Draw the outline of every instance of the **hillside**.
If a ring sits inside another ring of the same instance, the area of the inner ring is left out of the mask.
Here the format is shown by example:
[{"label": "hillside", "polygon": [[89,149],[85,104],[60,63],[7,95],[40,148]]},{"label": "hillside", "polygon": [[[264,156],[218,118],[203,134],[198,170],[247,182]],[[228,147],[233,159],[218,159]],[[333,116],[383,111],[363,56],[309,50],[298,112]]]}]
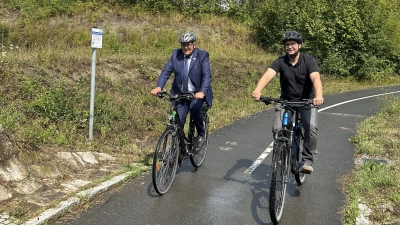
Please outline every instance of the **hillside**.
[{"label": "hillside", "polygon": [[[178,14],[167,16],[149,14],[115,8],[93,13],[82,12],[81,14],[52,16],[48,19],[26,22],[19,11],[11,11],[2,7],[0,11],[1,48],[0,61],[0,123],[4,130],[3,146],[12,145],[14,150],[1,154],[1,171],[5,171],[16,160],[23,164],[37,165],[45,171],[60,171],[53,176],[44,176],[31,168],[27,169],[23,179],[8,179],[0,172],[2,183],[0,187],[4,194],[1,202],[1,210],[19,218],[30,217],[39,210],[50,206],[53,202],[44,202],[32,208],[28,203],[33,192],[44,194],[46,184],[53,189],[63,190],[63,181],[81,176],[82,171],[54,162],[59,153],[104,154],[114,160],[104,160],[104,164],[91,165],[98,169],[101,166],[115,166],[111,172],[101,173],[105,176],[136,165],[148,165],[156,141],[164,126],[167,104],[150,95],[150,91],[156,83],[159,74],[174,48],[178,48],[178,36],[186,30],[194,31],[199,39],[197,44],[199,48],[209,51],[213,77],[213,88],[215,92],[214,107],[209,111],[211,119],[211,132],[238,119],[264,109],[264,105],[254,103],[250,95],[256,83],[269,64],[277,55],[269,54],[253,42],[251,29],[247,26],[224,17],[207,17],[195,19]],[[88,141],[88,123],[92,50],[90,46],[91,29],[94,25],[103,30],[103,48],[96,50],[96,80],[94,130],[93,141]],[[335,93],[385,84],[394,80],[384,80],[379,83],[357,83],[354,79],[323,75],[325,95]],[[277,96],[279,92],[278,82],[276,78],[266,91],[265,95]],[[16,187],[29,179],[42,182],[30,182],[31,190],[20,190]],[[8,148],[0,148],[4,153]]]},{"label": "hillside", "polygon": [[[21,22],[18,13],[8,12],[3,9],[4,22],[9,29],[9,36],[23,35],[31,40],[23,46],[11,43],[3,44],[1,51],[1,99],[2,111],[0,122],[3,126],[3,146],[11,145],[10,151],[2,155],[0,170],[2,177],[1,193],[2,211],[18,218],[28,218],[50,205],[56,199],[60,200],[68,195],[65,185],[76,177],[81,177],[83,183],[90,182],[134,165],[139,162],[147,164],[158,137],[164,127],[167,105],[150,95],[150,90],[155,85],[157,77],[173,48],[179,47],[177,40],[181,32],[187,29],[196,32],[199,38],[198,47],[210,51],[210,58],[213,69],[213,84],[215,91],[215,106],[210,112],[213,119],[212,130],[222,126],[262,108],[261,104],[253,104],[248,93],[270,60],[270,55],[263,53],[262,57],[252,58],[253,53],[261,50],[247,41],[248,29],[227,20],[215,18],[209,21],[185,21],[184,17],[178,15],[174,18],[153,18],[146,15],[136,16],[113,13],[104,14],[99,23],[91,24],[89,16],[57,17],[35,25],[35,29],[30,31],[30,37],[16,30]],[[87,141],[91,62],[90,34],[93,25],[104,30],[103,48],[96,51],[96,94],[93,142]],[[96,164],[84,163],[79,167],[68,166],[77,162],[61,163],[60,154],[73,154],[75,160],[86,162],[76,155],[89,153],[107,155],[108,160],[99,160],[98,155]],[[135,34],[140,46],[130,46],[133,39],[122,44],[130,47],[129,51],[122,46],[116,51],[111,39],[124,35]],[[61,36],[67,33],[74,33],[78,36],[83,35],[87,46],[75,46],[69,43],[70,39]],[[89,169],[98,175],[83,175],[83,171]],[[15,171],[14,175],[5,176],[10,168]],[[98,170],[105,167],[111,167],[110,171]],[[26,189],[20,189],[21,185],[25,185]],[[37,40],[32,39],[37,34]]]}]

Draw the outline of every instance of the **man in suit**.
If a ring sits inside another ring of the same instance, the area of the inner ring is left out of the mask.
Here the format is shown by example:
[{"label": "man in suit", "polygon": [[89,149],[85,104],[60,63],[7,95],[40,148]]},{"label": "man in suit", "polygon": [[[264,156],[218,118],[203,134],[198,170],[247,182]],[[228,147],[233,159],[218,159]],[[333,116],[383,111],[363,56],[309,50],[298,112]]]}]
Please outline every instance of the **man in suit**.
[{"label": "man in suit", "polygon": [[190,32],[184,32],[179,39],[182,48],[175,49],[160,75],[156,87],[150,92],[154,95],[162,91],[162,89],[172,73],[175,75],[172,86],[171,95],[176,95],[180,93],[193,93],[195,97],[191,102],[182,101],[177,106],[179,116],[182,124],[184,125],[189,110],[194,120],[196,128],[198,133],[197,144],[199,148],[205,143],[204,135],[205,133],[203,119],[203,115],[201,111],[204,101],[211,107],[213,96],[211,85],[211,81],[212,77],[210,68],[209,57],[209,53],[196,47],[196,37],[194,33]]}]

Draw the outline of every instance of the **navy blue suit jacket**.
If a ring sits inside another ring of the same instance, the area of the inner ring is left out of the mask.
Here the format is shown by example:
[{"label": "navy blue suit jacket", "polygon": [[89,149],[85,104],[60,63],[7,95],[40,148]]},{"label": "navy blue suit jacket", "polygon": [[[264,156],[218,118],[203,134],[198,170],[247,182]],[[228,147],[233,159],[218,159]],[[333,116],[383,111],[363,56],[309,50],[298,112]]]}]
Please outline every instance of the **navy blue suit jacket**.
[{"label": "navy blue suit jacket", "polygon": [[[205,99],[207,103],[211,108],[212,105],[213,94],[212,92],[211,83],[212,77],[210,68],[209,57],[209,53],[205,51],[195,48],[193,52],[189,70],[189,77],[197,92],[203,92],[205,95]],[[184,65],[184,55],[181,49],[175,49],[160,75],[157,83],[157,87],[163,88],[173,71],[175,77],[172,86],[171,95],[176,95],[181,93],[182,82],[181,75],[183,71]]]}]

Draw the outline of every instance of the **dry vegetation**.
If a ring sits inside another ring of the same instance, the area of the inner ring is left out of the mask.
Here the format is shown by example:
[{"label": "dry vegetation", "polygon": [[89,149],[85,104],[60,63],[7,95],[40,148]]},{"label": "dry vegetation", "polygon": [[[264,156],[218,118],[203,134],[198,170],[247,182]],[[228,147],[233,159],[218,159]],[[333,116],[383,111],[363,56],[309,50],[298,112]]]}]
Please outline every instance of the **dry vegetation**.
[{"label": "dry vegetation", "polygon": [[[68,16],[55,16],[50,19],[22,25],[20,13],[1,9],[0,24],[8,29],[10,43],[1,38],[0,63],[0,122],[6,130],[17,142],[26,143],[41,151],[95,151],[108,153],[119,158],[121,165],[128,165],[139,162],[146,164],[150,161],[155,143],[164,126],[167,104],[150,95],[150,90],[154,87],[159,74],[174,48],[178,47],[177,41],[180,34],[189,29],[198,35],[198,47],[210,52],[210,58],[213,76],[213,88],[215,92],[214,106],[209,112],[211,119],[211,132],[238,119],[264,109],[264,105],[254,103],[250,95],[258,80],[269,64],[277,55],[266,52],[253,42],[252,33],[248,26],[223,17],[206,17],[198,19],[187,18],[179,14],[169,16],[153,15],[115,8],[93,13],[78,13]],[[96,90],[94,132],[93,142],[88,141],[88,123],[91,65],[90,31],[93,25],[104,30],[103,48],[96,51]],[[400,83],[399,77],[387,77],[378,83],[360,82],[350,77],[346,78],[322,74],[325,95],[378,86]],[[275,79],[264,94],[278,97],[279,90],[278,79]]]}]

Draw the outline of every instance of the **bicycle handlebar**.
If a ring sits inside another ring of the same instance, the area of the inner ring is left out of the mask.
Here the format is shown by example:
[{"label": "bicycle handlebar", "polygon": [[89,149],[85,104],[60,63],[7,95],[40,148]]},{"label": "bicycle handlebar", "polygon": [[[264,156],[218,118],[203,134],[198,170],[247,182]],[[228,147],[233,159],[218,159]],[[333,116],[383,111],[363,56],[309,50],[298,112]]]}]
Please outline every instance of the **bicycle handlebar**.
[{"label": "bicycle handlebar", "polygon": [[308,105],[310,105],[314,102],[313,101],[312,99],[306,99],[299,101],[290,101],[277,98],[276,98],[261,96],[259,101],[263,102],[267,105],[271,104],[273,102],[282,104],[284,106],[300,107]]},{"label": "bicycle handlebar", "polygon": [[[185,100],[189,101],[194,99],[195,97],[196,96],[192,93],[181,93],[177,95],[169,98],[172,100],[177,101],[181,100]],[[161,91],[156,94],[157,97],[162,98],[166,96],[167,96],[171,95],[166,91]]]}]

